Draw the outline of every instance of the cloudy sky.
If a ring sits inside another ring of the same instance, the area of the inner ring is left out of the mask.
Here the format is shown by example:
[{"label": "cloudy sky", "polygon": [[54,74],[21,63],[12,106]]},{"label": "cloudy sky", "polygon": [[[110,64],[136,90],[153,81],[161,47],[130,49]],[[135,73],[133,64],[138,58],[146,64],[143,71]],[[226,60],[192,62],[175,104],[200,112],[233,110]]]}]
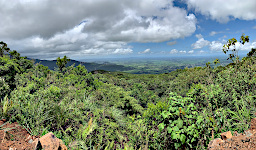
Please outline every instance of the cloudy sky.
[{"label": "cloudy sky", "polygon": [[89,58],[114,57],[127,57],[180,56],[191,55],[195,56],[204,55],[224,55],[222,51],[222,47],[228,39],[235,37],[239,39],[243,32],[250,37],[250,43],[243,45],[236,45],[241,53],[247,53],[252,47],[256,47],[256,0],[151,0],[0,0],[0,41],[5,41],[12,50],[16,50],[24,56],[43,59],[56,59],[56,57],[66,55],[70,58],[79,60]]}]

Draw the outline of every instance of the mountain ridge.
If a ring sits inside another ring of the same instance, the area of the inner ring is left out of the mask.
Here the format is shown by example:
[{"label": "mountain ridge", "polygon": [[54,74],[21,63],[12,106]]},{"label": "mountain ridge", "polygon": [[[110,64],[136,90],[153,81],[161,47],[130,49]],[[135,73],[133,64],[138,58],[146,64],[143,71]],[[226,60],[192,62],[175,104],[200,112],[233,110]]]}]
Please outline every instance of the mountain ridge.
[{"label": "mountain ridge", "polygon": [[[71,59],[67,64],[67,66],[70,66],[74,64],[75,67],[79,65],[80,64],[84,66],[90,72],[97,70],[115,71],[126,71],[134,69],[133,67],[127,67],[122,65],[118,65],[113,63],[106,62],[102,64],[91,62],[92,63],[87,62],[83,62]],[[53,69],[58,68],[56,64],[57,61],[55,60],[45,60],[35,59],[27,58],[30,60],[34,60],[35,65],[37,63],[38,63],[48,67],[51,70],[55,70]]]}]

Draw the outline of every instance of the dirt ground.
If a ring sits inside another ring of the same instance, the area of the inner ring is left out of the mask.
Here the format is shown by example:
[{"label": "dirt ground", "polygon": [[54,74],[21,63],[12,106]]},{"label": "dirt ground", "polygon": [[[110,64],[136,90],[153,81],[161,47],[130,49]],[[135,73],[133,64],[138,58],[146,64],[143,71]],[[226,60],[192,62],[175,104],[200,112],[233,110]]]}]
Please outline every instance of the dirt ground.
[{"label": "dirt ground", "polygon": [[31,145],[32,140],[36,138],[37,137],[31,137],[27,130],[23,128],[17,123],[16,122],[11,124],[4,122],[7,120],[3,119],[1,120],[0,121],[0,150],[9,150],[11,149],[16,150],[14,149],[21,150],[28,150],[33,149],[32,144]]},{"label": "dirt ground", "polygon": [[[16,122],[11,124],[7,123],[5,119],[1,119],[3,120],[0,120],[0,150],[33,150],[32,141],[40,137],[31,136],[27,130],[22,127],[17,123]],[[231,149],[240,150],[256,150],[256,118],[255,118],[251,120],[251,128],[243,133],[239,133],[235,132],[234,131],[233,136],[230,131],[228,136],[226,133],[222,134],[222,139],[219,138],[217,139],[212,140],[209,144],[208,150],[227,150]]]},{"label": "dirt ground", "polygon": [[222,138],[215,139],[210,142],[208,148],[208,150],[227,150],[231,149],[236,150],[256,150],[256,118],[254,118],[251,120],[250,129],[246,131],[243,133],[238,133],[235,131],[232,136],[231,132],[230,131],[228,136],[228,132],[222,133]]}]

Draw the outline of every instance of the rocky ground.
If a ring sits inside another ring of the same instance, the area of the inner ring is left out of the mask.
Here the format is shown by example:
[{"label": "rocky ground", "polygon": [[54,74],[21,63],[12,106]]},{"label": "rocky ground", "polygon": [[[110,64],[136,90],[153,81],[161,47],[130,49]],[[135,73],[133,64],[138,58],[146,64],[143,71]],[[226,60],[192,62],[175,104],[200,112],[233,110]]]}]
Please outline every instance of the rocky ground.
[{"label": "rocky ground", "polygon": [[[28,131],[23,128],[17,123],[13,123],[11,124],[7,123],[5,119],[1,119],[3,120],[0,120],[0,150],[35,150],[39,149],[50,150],[67,150],[67,148],[63,143],[61,140],[54,136],[54,134],[50,132],[40,138],[39,137],[31,136]],[[251,128],[243,133],[239,133],[235,132],[234,131],[233,136],[230,131],[222,133],[220,138],[215,139],[210,142],[208,146],[208,150],[225,150],[229,149],[244,150],[256,150],[256,118],[255,118],[251,120]]]},{"label": "rocky ground", "polygon": [[222,133],[220,138],[215,139],[210,142],[208,146],[208,150],[225,150],[229,149],[238,150],[256,150],[256,118],[255,118],[251,120],[251,128],[243,133],[239,133],[235,132],[234,131],[233,136],[230,131]]},{"label": "rocky ground", "polygon": [[0,120],[0,150],[35,150],[39,149],[50,150],[67,150],[67,148],[61,140],[54,136],[54,134],[50,132],[40,138],[35,136],[31,136],[27,130],[23,128],[17,123],[13,123],[11,124],[7,123],[5,119],[1,119],[3,120]]}]

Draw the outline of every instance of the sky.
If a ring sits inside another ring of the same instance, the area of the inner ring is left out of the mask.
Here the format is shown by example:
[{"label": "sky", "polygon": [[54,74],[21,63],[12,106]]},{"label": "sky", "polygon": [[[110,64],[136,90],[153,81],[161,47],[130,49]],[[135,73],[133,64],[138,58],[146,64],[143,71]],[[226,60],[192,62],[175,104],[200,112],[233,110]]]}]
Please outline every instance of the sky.
[{"label": "sky", "polygon": [[194,56],[217,55],[225,55],[222,51],[223,45],[226,44],[228,39],[233,38],[239,39],[243,33],[250,37],[250,42],[243,45],[238,43],[236,46],[240,54],[247,54],[251,49],[256,47],[256,0],[153,0],[0,0],[0,41],[7,43],[9,48],[13,50],[17,50],[22,56],[26,56],[30,58],[45,59],[51,60],[65,55],[72,59],[81,60],[85,59],[100,58],[149,57],[158,57],[163,56],[167,57],[178,56]]}]

